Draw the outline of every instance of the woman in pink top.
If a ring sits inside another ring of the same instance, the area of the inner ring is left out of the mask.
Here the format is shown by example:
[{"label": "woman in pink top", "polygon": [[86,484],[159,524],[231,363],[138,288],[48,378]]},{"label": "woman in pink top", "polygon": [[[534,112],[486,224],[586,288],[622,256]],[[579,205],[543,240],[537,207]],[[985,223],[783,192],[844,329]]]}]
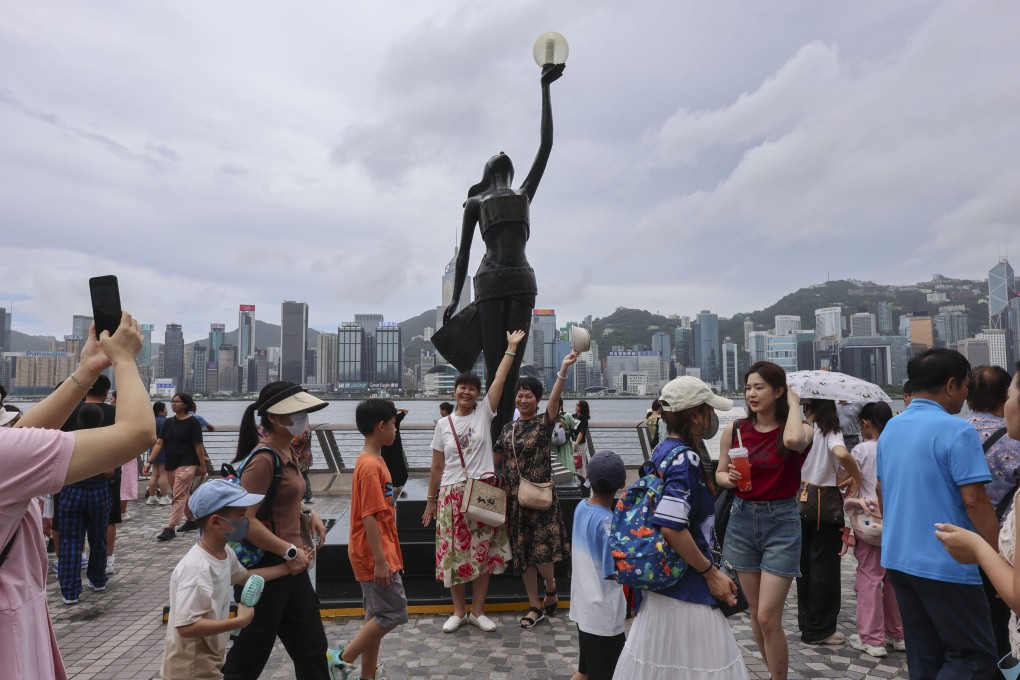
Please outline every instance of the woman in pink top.
[{"label": "woman in pink top", "polygon": [[[66,678],[47,608],[45,589],[47,557],[43,539],[39,506],[34,497],[59,490],[66,485],[121,465],[154,443],[155,435],[147,391],[142,384],[134,361],[143,343],[137,323],[125,312],[119,328],[111,337],[107,332],[98,340],[93,326],[77,367],[51,395],[24,414],[14,429],[0,428],[0,449],[3,453],[5,472],[0,478],[0,551],[6,556],[0,568],[0,666],[7,677],[41,679]],[[99,374],[112,365],[118,386],[119,400],[115,425],[65,434],[58,430]]]}]

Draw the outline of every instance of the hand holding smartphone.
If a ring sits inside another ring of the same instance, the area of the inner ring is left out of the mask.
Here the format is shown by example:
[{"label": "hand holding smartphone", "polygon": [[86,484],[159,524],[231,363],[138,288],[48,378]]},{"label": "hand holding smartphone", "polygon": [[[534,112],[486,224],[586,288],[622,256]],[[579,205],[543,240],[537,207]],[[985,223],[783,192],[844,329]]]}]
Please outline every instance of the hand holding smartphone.
[{"label": "hand holding smartphone", "polygon": [[89,282],[97,339],[105,329],[112,336],[120,324],[122,313],[117,276],[112,275],[89,278]]}]

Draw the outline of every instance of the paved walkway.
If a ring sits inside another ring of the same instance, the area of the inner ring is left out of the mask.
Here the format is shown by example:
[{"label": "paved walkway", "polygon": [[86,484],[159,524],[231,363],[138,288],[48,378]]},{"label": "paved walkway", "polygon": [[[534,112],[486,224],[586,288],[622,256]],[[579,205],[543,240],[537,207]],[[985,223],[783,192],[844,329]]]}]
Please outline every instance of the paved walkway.
[{"label": "paved walkway", "polygon": [[[60,648],[71,679],[148,679],[158,676],[166,629],[161,620],[171,571],[196,537],[189,533],[162,544],[154,539],[168,518],[169,506],[147,506],[138,501],[129,503],[130,520],[121,525],[117,546],[117,572],[111,578],[106,593],[83,592],[79,605],[63,606],[54,578],[48,588],[48,600]],[[387,679],[419,678],[440,679],[483,678],[502,680],[533,678],[569,678],[576,667],[576,629],[564,612],[526,632],[517,625],[518,613],[500,613],[491,617],[500,625],[495,633],[484,634],[469,625],[449,636],[439,630],[447,616],[419,615],[384,640],[381,654]],[[801,644],[796,633],[796,598],[791,591],[784,620],[791,642],[791,678],[907,678],[905,654],[891,651],[886,659],[875,659],[848,647],[813,647]],[[770,677],[756,653],[747,615],[730,619],[738,642],[743,649],[751,678],[758,680]],[[843,612],[840,617],[840,630],[848,636],[854,632],[853,558],[847,557],[843,564]],[[351,638],[360,626],[361,620],[336,618],[323,620],[331,646]],[[293,669],[281,645],[277,644],[263,678],[293,678]],[[319,500],[317,507],[324,512],[336,511],[348,499],[333,495]]]}]

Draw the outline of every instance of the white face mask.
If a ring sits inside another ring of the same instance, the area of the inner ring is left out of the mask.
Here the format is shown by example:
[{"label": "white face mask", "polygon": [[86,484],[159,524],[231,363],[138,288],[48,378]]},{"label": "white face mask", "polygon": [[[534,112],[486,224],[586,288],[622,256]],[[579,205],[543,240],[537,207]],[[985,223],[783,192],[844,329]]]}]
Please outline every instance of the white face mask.
[{"label": "white face mask", "polygon": [[290,417],[292,424],[288,426],[284,427],[292,436],[297,437],[304,433],[308,426],[309,419],[306,412],[295,414],[291,414]]}]

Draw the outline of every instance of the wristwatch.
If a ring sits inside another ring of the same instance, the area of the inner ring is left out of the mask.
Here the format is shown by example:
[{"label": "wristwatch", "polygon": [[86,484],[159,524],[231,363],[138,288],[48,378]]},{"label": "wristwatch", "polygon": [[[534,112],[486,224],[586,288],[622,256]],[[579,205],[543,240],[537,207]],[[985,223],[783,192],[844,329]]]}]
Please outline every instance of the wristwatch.
[{"label": "wristwatch", "polygon": [[296,558],[298,554],[298,550],[295,545],[291,544],[285,551],[282,556],[287,562]]}]

